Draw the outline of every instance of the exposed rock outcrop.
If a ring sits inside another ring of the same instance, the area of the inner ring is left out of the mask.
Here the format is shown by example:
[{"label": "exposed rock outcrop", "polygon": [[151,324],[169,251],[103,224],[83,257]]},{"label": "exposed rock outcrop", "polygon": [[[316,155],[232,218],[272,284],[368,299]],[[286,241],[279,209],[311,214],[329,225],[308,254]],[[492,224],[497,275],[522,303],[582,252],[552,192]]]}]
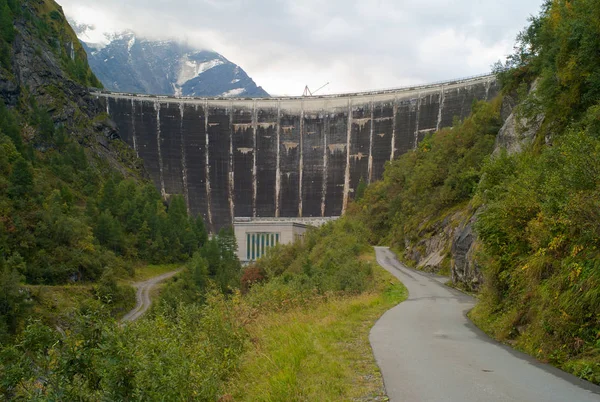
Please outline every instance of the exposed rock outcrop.
[{"label": "exposed rock outcrop", "polygon": [[[477,263],[476,252],[479,245],[476,233],[473,229],[479,210],[477,210],[470,219],[463,221],[454,233],[451,243],[452,262],[451,267],[451,278],[453,283],[471,291],[477,291],[483,281],[483,276],[480,268]],[[538,115],[528,118],[522,116],[517,107],[516,95],[506,95],[503,100],[501,111],[501,117],[504,123],[497,136],[493,155],[498,156],[503,149],[509,154],[520,153],[534,141],[544,121],[544,115]],[[538,82],[534,82],[530,90],[530,94],[535,92]]]},{"label": "exposed rock outcrop", "polygon": [[451,274],[451,279],[454,284],[459,284],[466,289],[474,291],[478,289],[483,280],[483,277],[475,258],[475,254],[477,247],[477,236],[472,229],[476,218],[476,214],[472,218],[464,222],[455,230],[451,248],[452,259]]},{"label": "exposed rock outcrop", "polygon": [[407,241],[405,256],[415,263],[417,268],[425,271],[438,273],[444,270],[444,262],[449,268],[448,253],[448,247],[449,241],[452,237],[452,231],[449,226],[439,225],[438,229],[425,235],[416,245],[412,246]]},{"label": "exposed rock outcrop", "polygon": [[[504,149],[509,154],[517,153],[521,152],[524,148],[532,143],[541,127],[545,116],[541,114],[529,118],[521,115],[516,107],[516,102],[514,96],[505,96],[503,103],[501,113],[504,123],[497,136],[493,155],[498,155]],[[530,94],[534,93],[537,88],[537,81],[531,86]]]},{"label": "exposed rock outcrop", "polygon": [[[119,139],[118,131],[95,98],[91,96],[86,85],[91,80],[95,80],[87,64],[87,57],[74,32],[68,24],[60,6],[50,0],[22,1],[23,16],[14,19],[15,36],[10,46],[10,71],[0,68],[0,102],[23,110],[37,108],[48,111],[54,123],[65,127],[68,134],[73,136],[94,154],[106,159],[112,166],[129,177],[133,172],[140,173],[141,164],[137,162],[135,157]],[[35,131],[29,135],[22,134],[29,141],[35,141]],[[47,145],[39,144],[35,149],[44,149]],[[42,32],[40,26],[45,27]]]},{"label": "exposed rock outcrop", "polygon": [[407,239],[405,243],[404,258],[420,269],[427,272],[449,274],[451,263],[451,247],[456,234],[457,229],[466,218],[466,211],[460,211],[449,214],[439,221],[434,223],[424,222],[419,234],[417,243],[413,244]]},{"label": "exposed rock outcrop", "polygon": [[4,100],[5,104],[13,106],[17,103],[18,99],[20,93],[18,85],[14,82],[2,76],[0,71],[0,98]]},{"label": "exposed rock outcrop", "polygon": [[[449,215],[435,223],[424,222],[418,236],[419,240],[415,244],[407,239],[405,243],[404,256],[407,262],[411,262],[418,268],[428,272],[445,273],[449,271],[453,283],[465,289],[472,291],[478,291],[483,281],[483,276],[476,257],[479,244],[474,227],[479,210],[474,211],[472,205],[467,205],[461,210]],[[519,109],[516,94],[504,96],[501,111],[501,118],[504,123],[496,138],[496,142],[493,155],[498,155],[504,149],[510,154],[521,152],[533,142],[543,123],[544,119],[543,115],[526,118]],[[530,93],[534,92],[537,84],[533,83]]]}]

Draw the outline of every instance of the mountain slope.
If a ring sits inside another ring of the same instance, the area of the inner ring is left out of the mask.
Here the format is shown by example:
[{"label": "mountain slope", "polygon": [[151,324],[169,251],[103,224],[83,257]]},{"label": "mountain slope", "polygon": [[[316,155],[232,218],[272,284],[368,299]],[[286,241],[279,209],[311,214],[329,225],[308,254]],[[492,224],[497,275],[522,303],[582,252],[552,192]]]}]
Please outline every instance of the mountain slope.
[{"label": "mountain slope", "polygon": [[474,106],[472,115],[451,130],[443,130],[425,138],[417,149],[388,164],[382,181],[372,184],[349,212],[370,230],[370,240],[375,243],[387,243],[397,248],[406,262],[424,269],[443,269],[450,272],[454,285],[480,291],[479,303],[469,315],[477,325],[500,340],[589,381],[600,383],[600,110],[600,24],[600,1],[580,0],[575,2],[547,1],[538,17],[532,17],[530,26],[519,35],[515,53],[496,67],[505,102]]},{"label": "mountain slope", "polygon": [[91,68],[107,89],[114,91],[166,95],[205,97],[212,96],[268,97],[269,95],[260,87],[238,66],[216,52],[194,49],[189,46],[172,41],[156,41],[138,37],[135,33],[128,31],[116,34],[97,35],[93,27],[72,23],[87,53]]},{"label": "mountain slope", "polygon": [[[67,313],[60,308],[63,304],[54,300],[49,308],[39,288],[22,288],[21,282],[31,285],[87,284],[87,289],[79,289],[74,292],[107,305],[110,312],[117,313],[134,294],[115,282],[114,275],[132,275],[131,266],[148,262],[181,262],[197,249],[203,235],[202,221],[189,219],[183,198],[175,196],[167,206],[153,185],[145,179],[142,163],[119,137],[114,125],[87,87],[101,85],[89,68],[84,51],[58,5],[51,0],[0,1],[0,290],[0,345],[4,343],[21,330],[29,317],[55,320]],[[90,283],[97,283],[92,290]]]}]

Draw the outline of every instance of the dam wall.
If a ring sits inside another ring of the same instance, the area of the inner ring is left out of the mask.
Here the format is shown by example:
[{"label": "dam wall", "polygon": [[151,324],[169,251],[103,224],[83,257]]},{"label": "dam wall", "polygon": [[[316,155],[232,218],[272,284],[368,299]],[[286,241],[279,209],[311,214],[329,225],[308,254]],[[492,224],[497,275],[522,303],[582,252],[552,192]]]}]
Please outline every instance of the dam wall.
[{"label": "dam wall", "polygon": [[232,223],[234,217],[329,217],[342,215],[361,179],[369,183],[382,177],[385,163],[413,149],[427,134],[452,125],[454,117],[463,118],[469,115],[474,100],[490,100],[498,94],[498,87],[494,75],[402,89],[327,96],[250,99],[230,98],[179,98],[104,92],[92,92],[116,124],[122,137],[143,160],[147,171],[165,199],[174,194],[183,194],[190,212],[203,217],[213,232]]}]

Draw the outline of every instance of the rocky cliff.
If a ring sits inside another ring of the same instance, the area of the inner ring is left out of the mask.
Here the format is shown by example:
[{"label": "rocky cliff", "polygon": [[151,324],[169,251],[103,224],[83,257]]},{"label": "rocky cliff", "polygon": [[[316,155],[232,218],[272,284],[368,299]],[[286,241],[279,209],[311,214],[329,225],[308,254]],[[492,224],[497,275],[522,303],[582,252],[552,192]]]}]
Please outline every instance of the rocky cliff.
[{"label": "rocky cliff", "polygon": [[[80,44],[74,32],[67,22],[61,7],[52,0],[30,0],[17,3],[11,8],[5,8],[11,15],[12,28],[10,36],[3,35],[2,45],[4,56],[0,71],[0,100],[10,107],[16,108],[24,115],[30,115],[39,109],[49,112],[55,127],[63,126],[69,135],[76,137],[78,142],[84,145],[94,154],[103,158],[111,165],[126,175],[130,175],[134,172],[140,173],[142,168],[128,147],[118,139],[118,134],[114,125],[100,107],[96,100],[89,95],[88,86],[102,86],[88,66],[86,52]],[[46,145],[33,127],[24,127],[22,134],[25,141],[30,142],[38,149],[42,149]]]},{"label": "rocky cliff", "polygon": [[[474,206],[472,202],[458,210],[438,219],[433,223],[423,223],[418,242],[414,244],[407,240],[403,254],[406,259],[420,269],[430,272],[449,274],[454,284],[470,291],[477,291],[483,282],[483,277],[477,257],[477,251],[480,246],[474,226],[478,215],[484,206]],[[536,136],[544,120],[544,116],[540,114],[526,117],[524,112],[518,107],[517,94],[505,94],[502,102],[501,113],[503,125],[497,135],[492,157],[497,157],[503,152],[510,154],[521,152],[535,141]],[[534,82],[529,92],[531,95],[537,89]]]}]

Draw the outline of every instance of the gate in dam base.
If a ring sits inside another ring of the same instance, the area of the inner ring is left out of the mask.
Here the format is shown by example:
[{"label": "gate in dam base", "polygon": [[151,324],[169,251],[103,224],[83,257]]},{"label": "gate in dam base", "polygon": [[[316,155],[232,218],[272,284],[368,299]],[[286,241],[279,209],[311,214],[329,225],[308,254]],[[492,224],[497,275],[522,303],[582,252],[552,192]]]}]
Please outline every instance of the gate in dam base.
[{"label": "gate in dam base", "polygon": [[94,93],[119,128],[121,138],[129,144],[143,160],[146,168],[163,197],[183,193],[190,213],[202,216],[213,233],[225,225],[231,225],[235,216],[262,217],[329,217],[342,215],[361,179],[369,183],[382,177],[386,162],[414,149],[427,134],[452,125],[454,117],[463,118],[469,115],[474,100],[490,100],[498,94],[498,88],[494,75],[411,88],[373,92],[315,97],[240,99],[215,98],[209,99],[160,97],[102,92]]}]

